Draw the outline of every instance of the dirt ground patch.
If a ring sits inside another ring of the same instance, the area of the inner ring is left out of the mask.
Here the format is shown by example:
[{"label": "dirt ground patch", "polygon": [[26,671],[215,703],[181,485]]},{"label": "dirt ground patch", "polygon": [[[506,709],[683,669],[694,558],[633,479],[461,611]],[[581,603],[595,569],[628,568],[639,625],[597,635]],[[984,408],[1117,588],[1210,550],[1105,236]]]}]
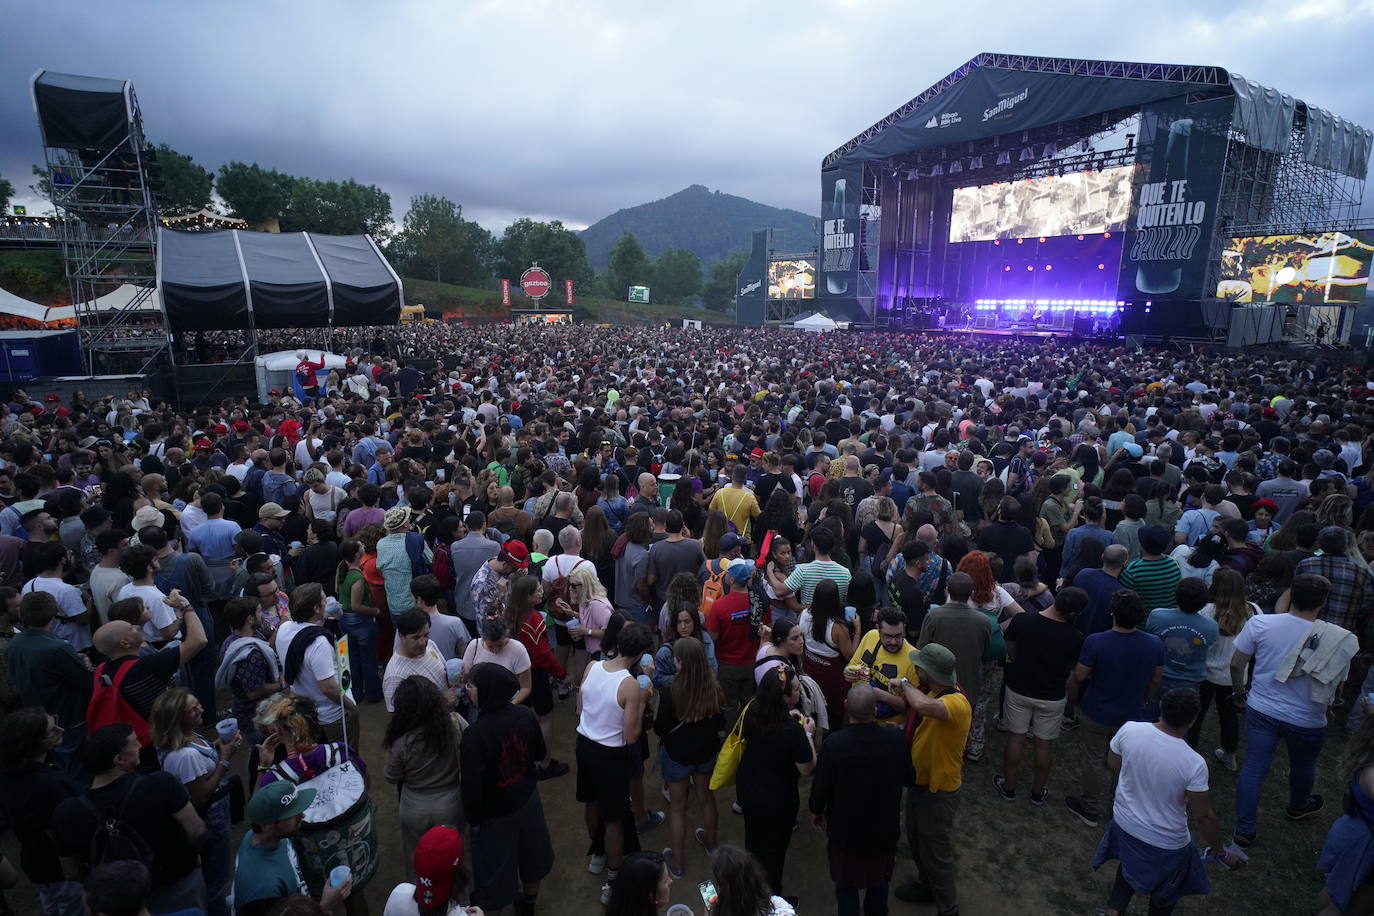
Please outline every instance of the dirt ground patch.
[{"label": "dirt ground patch", "polygon": [[[1050,802],[1041,809],[1029,804],[1029,760],[1024,760],[1017,801],[1001,802],[990,781],[1000,764],[1002,736],[990,728],[988,747],[982,762],[966,765],[958,823],[961,909],[965,916],[1019,914],[1092,914],[1104,904],[1114,874],[1109,867],[1095,873],[1088,865],[1102,831],[1084,826],[1063,807],[1063,797],[1075,791],[1076,746],[1070,732],[1057,741]],[[1187,898],[1177,913],[1222,916],[1257,913],[1294,914],[1315,912],[1314,900],[1323,880],[1315,866],[1327,827],[1339,814],[1341,792],[1334,777],[1345,735],[1331,735],[1320,762],[1318,790],[1327,797],[1327,810],[1298,824],[1283,818],[1288,770],[1285,754],[1279,752],[1267,783],[1259,824],[1259,839],[1246,870],[1228,874],[1220,865],[1209,865],[1214,891],[1206,898]],[[541,785],[541,794],[559,857],[541,892],[539,912],[554,916],[599,914],[600,878],[587,873],[582,808],[573,799],[573,774]],[[380,779],[385,711],[380,705],[363,708],[363,754],[377,771],[372,784],[382,846],[380,871],[366,891],[373,915],[379,916],[390,889],[405,878],[400,856],[395,790]],[[802,813],[787,860],[787,893],[799,896],[803,916],[835,913],[833,890],[825,864],[824,840]],[[696,884],[709,876],[705,855],[694,847],[687,853],[686,878],[673,884],[672,900],[703,912]],[[1211,797],[1225,831],[1234,826],[1235,776],[1212,764]],[[574,708],[570,701],[555,710],[555,757],[573,763]],[[743,821],[729,811],[733,788],[718,793],[722,842],[743,844]],[[8,893],[13,910],[22,916],[40,913],[33,888],[26,883]],[[665,807],[657,773],[645,775],[650,806]],[[668,842],[666,824],[643,837],[645,848],[660,848]],[[891,912],[927,915],[934,908],[903,903],[892,899]],[[1200,747],[1209,758],[1217,734],[1214,717],[1204,730]],[[913,873],[909,858],[899,854],[896,881],[906,880]],[[0,842],[11,861],[17,861],[17,844],[11,831]],[[802,781],[803,807],[809,787]],[[875,803],[900,803],[894,799],[875,799]],[[1143,901],[1131,910],[1144,912]]]}]

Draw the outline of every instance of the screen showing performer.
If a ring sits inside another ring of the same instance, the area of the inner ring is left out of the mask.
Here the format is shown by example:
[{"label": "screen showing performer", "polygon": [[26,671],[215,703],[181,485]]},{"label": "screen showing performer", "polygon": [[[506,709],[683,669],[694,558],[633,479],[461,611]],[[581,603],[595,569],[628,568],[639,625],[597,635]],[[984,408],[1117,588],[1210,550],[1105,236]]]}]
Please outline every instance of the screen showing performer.
[{"label": "screen showing performer", "polygon": [[1364,301],[1374,252],[1374,233],[1361,231],[1352,233],[1337,232],[1233,238],[1222,254],[1221,280],[1218,285],[1217,297],[1234,302],[1267,302],[1305,304]]},{"label": "screen showing performer", "polygon": [[795,260],[777,260],[769,262],[768,299],[813,299],[816,293],[815,281],[816,271],[812,261],[803,259]]},{"label": "screen showing performer", "polygon": [[955,243],[1001,239],[1061,236],[1119,231],[1126,227],[1132,198],[1131,191],[1135,165],[1096,171],[1086,171],[954,189],[949,241]]}]

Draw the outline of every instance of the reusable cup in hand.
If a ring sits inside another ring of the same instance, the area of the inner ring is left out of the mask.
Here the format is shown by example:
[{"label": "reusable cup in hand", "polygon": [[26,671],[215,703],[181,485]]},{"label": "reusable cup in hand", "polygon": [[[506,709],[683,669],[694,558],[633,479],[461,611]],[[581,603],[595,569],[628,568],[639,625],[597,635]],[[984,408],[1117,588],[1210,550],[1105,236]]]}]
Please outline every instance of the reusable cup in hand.
[{"label": "reusable cup in hand", "polygon": [[345,865],[339,865],[332,869],[329,876],[329,882],[332,887],[337,887],[341,886],[351,878],[351,870],[349,866]]},{"label": "reusable cup in hand", "polygon": [[459,656],[446,661],[445,665],[448,682],[450,686],[456,686],[460,678],[463,667],[463,659]]},{"label": "reusable cup in hand", "polygon": [[216,729],[221,742],[226,744],[233,739],[239,729],[237,718],[233,717],[229,717],[217,722]]}]

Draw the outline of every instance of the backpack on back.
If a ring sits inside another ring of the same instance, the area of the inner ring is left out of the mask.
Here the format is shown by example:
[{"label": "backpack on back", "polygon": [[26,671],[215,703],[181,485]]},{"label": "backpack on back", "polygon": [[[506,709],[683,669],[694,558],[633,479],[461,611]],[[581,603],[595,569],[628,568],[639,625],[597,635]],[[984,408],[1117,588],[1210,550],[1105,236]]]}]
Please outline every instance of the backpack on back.
[{"label": "backpack on back", "polygon": [[431,565],[431,572],[439,582],[441,588],[451,589],[455,586],[456,582],[452,564],[450,545],[436,542],[433,548],[433,561]]},{"label": "backpack on back", "polygon": [[702,587],[702,596],[699,608],[700,617],[705,620],[713,603],[725,594],[725,578],[728,566],[721,557],[714,560],[707,560],[706,567],[707,577]]},{"label": "backpack on back", "polygon": [[569,592],[569,574],[580,566],[589,561],[579,558],[565,573],[558,557],[552,557],[549,562],[554,562],[556,571],[561,573],[549,584],[546,605],[550,614],[561,620],[571,619],[564,616],[555,609],[556,602],[560,599],[567,602]]},{"label": "backpack on back", "polygon": [[154,863],[154,853],[147,841],[126,821],[124,816],[130,801],[143,777],[136,777],[121,802],[117,812],[110,817],[100,811],[91,799],[84,793],[77,796],[96,818],[96,829],[92,835],[88,862],[90,869],[114,861],[137,861],[151,869]]},{"label": "backpack on back", "polygon": [[149,723],[139,715],[122,695],[122,683],[136,663],[136,659],[130,659],[111,675],[108,670],[112,662],[106,661],[97,666],[93,675],[93,690],[88,705],[86,719],[88,728],[92,732],[104,726],[119,723],[127,723],[132,726],[141,746],[147,746],[150,734]]}]

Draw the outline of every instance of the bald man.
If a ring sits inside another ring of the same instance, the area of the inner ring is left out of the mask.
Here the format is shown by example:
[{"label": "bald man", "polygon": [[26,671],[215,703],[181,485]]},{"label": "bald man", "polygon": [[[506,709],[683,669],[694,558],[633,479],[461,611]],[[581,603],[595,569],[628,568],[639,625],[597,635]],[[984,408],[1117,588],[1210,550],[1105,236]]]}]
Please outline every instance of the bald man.
[{"label": "bald man", "polygon": [[914,785],[914,772],[902,729],[880,726],[876,721],[876,692],[867,682],[852,685],[844,703],[849,726],[832,734],[822,745],[812,783],[809,805],[815,825],[827,835],[830,870],[835,889],[838,914],[860,914],[860,891],[866,896],[862,913],[884,914],[900,830],[900,798],[903,787]]},{"label": "bald man", "polygon": [[658,507],[658,486],[656,477],[652,473],[644,472],[639,475],[636,483],[638,490],[637,498],[630,504],[629,515],[642,511],[649,512]]},{"label": "bald man", "polygon": [[94,687],[87,723],[91,731],[118,721],[127,721],[134,726],[141,744],[148,750],[148,722],[154,702],[170,685],[178,670],[207,645],[208,640],[199,617],[175,591],[169,597],[183,631],[182,642],[145,655],[140,653],[145,641],[142,628],[124,620],[114,620],[100,627],[93,636],[94,647],[108,659],[95,668]]}]

